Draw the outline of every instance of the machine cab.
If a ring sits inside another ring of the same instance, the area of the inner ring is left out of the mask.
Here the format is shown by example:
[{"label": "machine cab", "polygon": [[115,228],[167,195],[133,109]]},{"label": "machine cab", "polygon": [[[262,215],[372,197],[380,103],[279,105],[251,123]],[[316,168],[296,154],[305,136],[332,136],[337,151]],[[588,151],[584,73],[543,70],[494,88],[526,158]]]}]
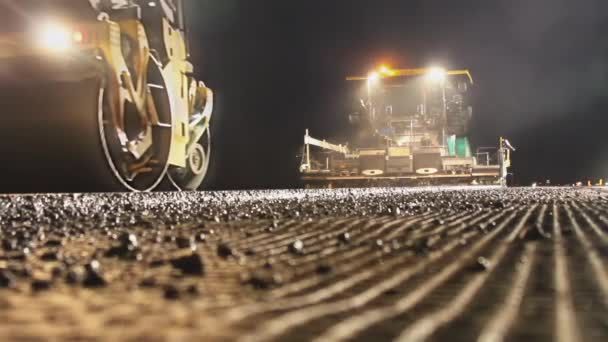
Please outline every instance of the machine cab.
[{"label": "machine cab", "polygon": [[380,137],[392,146],[443,146],[448,136],[466,136],[472,115],[472,109],[469,98],[473,83],[472,78],[467,70],[445,70],[438,68],[404,69],[391,69],[383,67],[365,77],[348,77],[349,81],[362,81],[358,92],[357,109],[350,117],[356,117],[358,122],[367,127],[368,137]]}]

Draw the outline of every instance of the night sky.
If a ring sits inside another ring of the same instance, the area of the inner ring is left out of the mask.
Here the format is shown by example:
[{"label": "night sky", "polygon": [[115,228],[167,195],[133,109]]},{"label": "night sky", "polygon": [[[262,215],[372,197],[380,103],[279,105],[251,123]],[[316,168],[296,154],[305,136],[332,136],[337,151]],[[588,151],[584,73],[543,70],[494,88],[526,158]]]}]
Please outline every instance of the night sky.
[{"label": "night sky", "polygon": [[443,1],[269,0],[189,0],[189,17],[193,60],[198,74],[219,96],[213,130],[215,147],[209,187],[215,189],[292,187],[297,184],[300,148],[305,127],[315,136],[331,138],[347,125],[348,108],[346,75],[364,74],[381,63],[404,68],[434,65],[471,69],[476,82],[472,141],[475,146],[496,146],[499,135],[507,136],[518,149],[514,157],[515,182],[522,185],[539,180],[551,179],[555,184],[608,176],[608,112],[608,0],[515,0]]}]

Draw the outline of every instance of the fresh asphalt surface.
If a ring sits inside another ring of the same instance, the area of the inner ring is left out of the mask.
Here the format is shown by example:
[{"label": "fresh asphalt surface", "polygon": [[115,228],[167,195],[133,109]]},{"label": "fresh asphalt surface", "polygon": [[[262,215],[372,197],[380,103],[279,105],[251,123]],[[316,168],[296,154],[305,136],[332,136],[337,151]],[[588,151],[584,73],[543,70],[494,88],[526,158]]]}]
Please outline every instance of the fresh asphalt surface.
[{"label": "fresh asphalt surface", "polygon": [[268,341],[416,340],[483,341],[520,340],[607,341],[608,333],[608,190],[585,188],[490,189],[468,188],[379,189],[117,194],[13,195],[0,196],[0,334],[3,340],[105,340],[162,341],[167,340]]}]

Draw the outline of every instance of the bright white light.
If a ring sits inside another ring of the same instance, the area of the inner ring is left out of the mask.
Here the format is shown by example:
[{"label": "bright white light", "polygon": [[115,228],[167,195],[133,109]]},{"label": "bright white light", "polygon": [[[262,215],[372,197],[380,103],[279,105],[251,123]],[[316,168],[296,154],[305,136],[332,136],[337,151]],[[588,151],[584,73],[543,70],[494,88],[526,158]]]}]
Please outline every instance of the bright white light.
[{"label": "bright white light", "polygon": [[377,83],[378,82],[380,78],[380,74],[377,72],[371,72],[368,76],[368,84],[372,85]]},{"label": "bright white light", "polygon": [[446,75],[446,71],[442,68],[435,67],[433,68],[432,68],[428,71],[427,76],[428,80],[434,82],[443,82],[445,79]]},{"label": "bright white light", "polygon": [[41,46],[46,49],[50,51],[57,52],[64,52],[69,49],[72,45],[73,39],[73,34],[71,30],[57,23],[50,22],[41,26],[38,32],[38,39]]}]

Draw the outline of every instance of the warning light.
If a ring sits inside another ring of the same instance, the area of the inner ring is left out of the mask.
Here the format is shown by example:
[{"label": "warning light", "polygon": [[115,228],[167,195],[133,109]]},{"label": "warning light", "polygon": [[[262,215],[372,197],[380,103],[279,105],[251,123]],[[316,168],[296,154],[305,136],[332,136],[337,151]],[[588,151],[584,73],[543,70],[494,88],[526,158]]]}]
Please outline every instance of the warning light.
[{"label": "warning light", "polygon": [[387,65],[383,65],[379,68],[379,72],[383,75],[390,76],[394,75],[394,71],[388,66]]}]

